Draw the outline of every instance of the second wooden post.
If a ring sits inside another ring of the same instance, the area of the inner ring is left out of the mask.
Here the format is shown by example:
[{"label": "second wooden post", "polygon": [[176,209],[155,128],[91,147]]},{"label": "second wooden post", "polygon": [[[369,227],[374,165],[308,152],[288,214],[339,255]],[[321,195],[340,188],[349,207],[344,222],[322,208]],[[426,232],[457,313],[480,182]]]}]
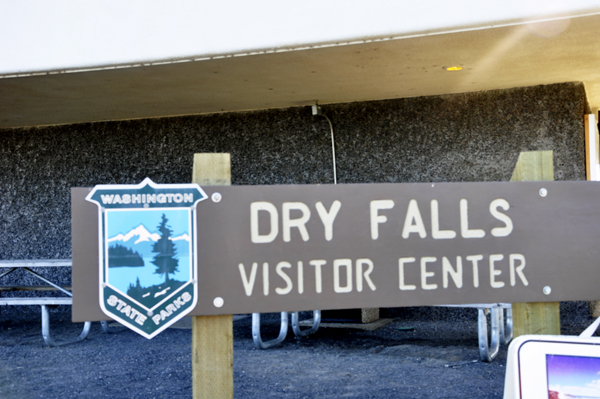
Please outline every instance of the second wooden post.
[{"label": "second wooden post", "polygon": [[[541,302],[539,303],[515,303],[512,305],[513,319],[513,329],[514,337],[527,334],[537,334],[560,335],[560,314],[558,302]],[[553,151],[536,151],[534,152],[525,152],[521,153],[517,162],[511,181],[547,181],[554,180],[553,165]]]}]

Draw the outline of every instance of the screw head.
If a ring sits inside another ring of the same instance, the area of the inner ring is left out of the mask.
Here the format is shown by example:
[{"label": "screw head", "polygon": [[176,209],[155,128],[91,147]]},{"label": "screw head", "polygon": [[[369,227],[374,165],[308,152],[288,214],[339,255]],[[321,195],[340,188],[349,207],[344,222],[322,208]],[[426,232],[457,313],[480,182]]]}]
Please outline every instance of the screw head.
[{"label": "screw head", "polygon": [[548,193],[547,189],[543,188],[541,190],[540,188],[539,195],[542,197],[546,197]]},{"label": "screw head", "polygon": [[220,193],[216,192],[212,194],[211,198],[214,203],[219,203],[222,199],[222,195]]},{"label": "screw head", "polygon": [[543,293],[546,295],[550,295],[552,290],[550,286],[545,286],[543,289]]},{"label": "screw head", "polygon": [[218,308],[221,308],[224,304],[224,299],[220,297],[216,297],[213,301],[214,306]]}]

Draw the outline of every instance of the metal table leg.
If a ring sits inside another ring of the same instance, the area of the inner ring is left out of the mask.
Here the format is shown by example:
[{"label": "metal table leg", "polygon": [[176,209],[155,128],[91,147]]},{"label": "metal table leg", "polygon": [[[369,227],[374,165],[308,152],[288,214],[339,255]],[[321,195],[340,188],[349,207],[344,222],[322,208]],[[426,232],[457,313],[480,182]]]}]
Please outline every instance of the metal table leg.
[{"label": "metal table leg", "polygon": [[[505,345],[509,344],[513,337],[513,326],[512,311],[512,307],[507,307],[501,310],[501,316],[500,331],[500,343]],[[506,310],[505,323],[503,319],[504,319],[504,309]]]},{"label": "metal table leg", "polygon": [[478,318],[479,350],[481,359],[485,362],[491,362],[497,355],[499,351],[500,337],[501,314],[502,308],[490,308],[491,328],[491,344],[488,345],[487,319],[484,308],[478,308]]},{"label": "metal table leg", "polygon": [[321,319],[321,311],[316,309],[313,313],[313,324],[312,328],[302,331],[301,330],[299,324],[299,312],[292,312],[292,327],[294,334],[298,337],[302,337],[307,336],[311,334],[316,333],[319,328]]},{"label": "metal table leg", "polygon": [[85,322],[83,330],[81,334],[76,338],[63,341],[59,342],[54,341],[51,336],[50,331],[50,326],[49,313],[46,305],[41,305],[42,319],[42,335],[45,343],[49,346],[59,346],[77,342],[84,340],[87,336],[91,328],[91,322]]},{"label": "metal table leg", "polygon": [[108,323],[110,322],[106,321],[101,321],[101,325],[104,332],[108,334],[111,334],[119,332],[117,331],[119,330],[109,327]]},{"label": "metal table leg", "polygon": [[11,268],[6,271],[2,273],[0,273],[0,278],[1,278],[15,271],[17,269],[15,268]]},{"label": "metal table leg", "polygon": [[269,341],[263,342],[261,337],[260,328],[260,313],[252,313],[252,334],[254,342],[257,347],[261,349],[266,349],[276,345],[282,342],[286,338],[288,327],[288,312],[281,312],[281,325],[280,332],[278,338]]}]

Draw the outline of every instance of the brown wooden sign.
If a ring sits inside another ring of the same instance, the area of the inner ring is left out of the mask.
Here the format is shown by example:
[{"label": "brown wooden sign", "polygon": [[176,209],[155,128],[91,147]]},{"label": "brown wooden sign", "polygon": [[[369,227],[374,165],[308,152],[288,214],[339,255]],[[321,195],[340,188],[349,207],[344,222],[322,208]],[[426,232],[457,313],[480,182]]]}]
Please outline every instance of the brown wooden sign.
[{"label": "brown wooden sign", "polygon": [[[600,184],[592,182],[514,182],[494,183],[378,184],[202,187],[210,199],[197,204],[198,237],[198,304],[190,315],[205,315],[352,308],[418,306],[450,304],[505,302],[531,302],[597,299],[600,279],[600,214],[595,201],[600,197]],[[105,319],[98,306],[98,220],[96,206],[84,200],[90,189],[76,188],[72,189],[73,250],[73,321]]]}]

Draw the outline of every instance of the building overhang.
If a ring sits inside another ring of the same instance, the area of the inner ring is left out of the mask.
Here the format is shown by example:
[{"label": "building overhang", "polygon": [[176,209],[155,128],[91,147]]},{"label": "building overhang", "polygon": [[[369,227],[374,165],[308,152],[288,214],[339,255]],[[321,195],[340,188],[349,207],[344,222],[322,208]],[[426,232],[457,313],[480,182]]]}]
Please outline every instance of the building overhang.
[{"label": "building overhang", "polygon": [[[591,9],[577,14],[539,17],[528,22],[520,18],[497,23],[484,22],[474,25],[426,27],[425,31],[364,37],[347,37],[343,40],[293,45],[285,44],[269,49],[238,49],[232,52],[126,62],[86,64],[81,61],[59,68],[48,65],[40,69],[28,64],[0,67],[0,128],[35,126],[265,109],[310,105],[437,95],[577,81],[585,84],[588,99],[593,110],[600,108],[600,46],[594,37],[600,22],[600,10]],[[461,70],[452,71],[448,68],[460,66]]]}]

